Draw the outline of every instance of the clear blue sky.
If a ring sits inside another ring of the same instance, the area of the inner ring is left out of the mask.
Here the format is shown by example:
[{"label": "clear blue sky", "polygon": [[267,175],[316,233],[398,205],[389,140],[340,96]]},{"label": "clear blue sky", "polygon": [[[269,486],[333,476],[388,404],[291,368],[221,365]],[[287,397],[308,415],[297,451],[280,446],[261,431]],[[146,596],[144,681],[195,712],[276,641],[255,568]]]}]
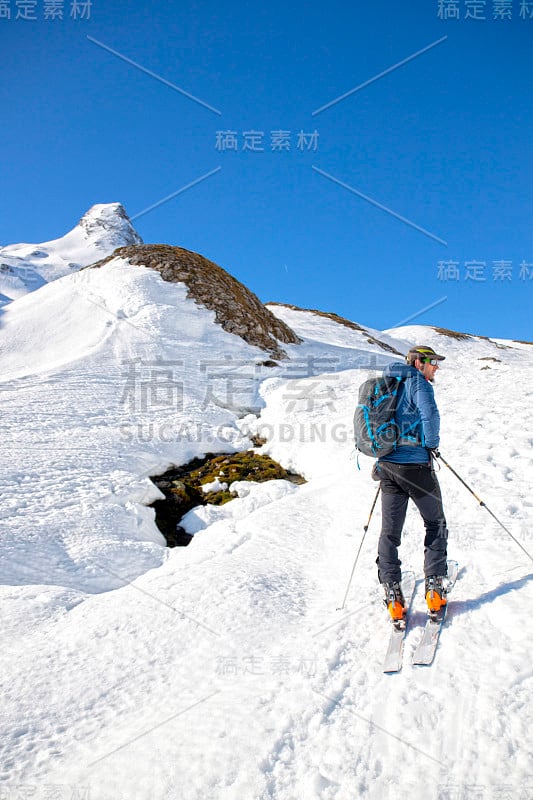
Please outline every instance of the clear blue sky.
[{"label": "clear blue sky", "polygon": [[[93,0],[89,18],[70,19],[71,1],[64,1],[64,19],[45,19],[47,0],[37,0],[33,19],[15,19],[18,0],[10,0],[11,19],[0,19],[2,129],[0,243],[47,240],[64,234],[93,203],[122,201],[131,218],[193,182],[204,179],[133,222],[145,242],[166,242],[198,251],[229,270],[262,298],[329,310],[378,329],[392,326],[431,304],[441,302],[412,321],[487,335],[532,340],[533,238],[531,217],[533,172],[533,1],[528,5],[532,18],[521,17],[522,0],[507,3],[513,19],[505,19],[505,3],[444,3],[450,13],[455,4],[460,18],[439,19],[437,0],[311,3],[307,2],[138,2]],[[216,139],[218,132],[235,131],[238,150],[223,149]],[[275,131],[289,132],[290,150],[271,148]],[[298,133],[319,133],[316,149],[312,138],[299,148]],[[485,20],[464,18],[475,8],[484,12]],[[439,261],[447,264],[439,280]]]}]

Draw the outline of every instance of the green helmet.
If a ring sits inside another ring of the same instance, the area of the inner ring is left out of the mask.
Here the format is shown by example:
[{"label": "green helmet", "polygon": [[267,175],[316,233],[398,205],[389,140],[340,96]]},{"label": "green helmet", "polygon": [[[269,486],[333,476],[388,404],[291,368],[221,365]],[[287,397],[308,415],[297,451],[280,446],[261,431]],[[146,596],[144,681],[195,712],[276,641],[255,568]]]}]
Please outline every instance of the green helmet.
[{"label": "green helmet", "polygon": [[445,356],[437,354],[434,349],[428,346],[413,346],[408,352],[406,356],[406,360],[409,365],[413,365],[416,359],[432,359],[440,361],[445,359]]}]

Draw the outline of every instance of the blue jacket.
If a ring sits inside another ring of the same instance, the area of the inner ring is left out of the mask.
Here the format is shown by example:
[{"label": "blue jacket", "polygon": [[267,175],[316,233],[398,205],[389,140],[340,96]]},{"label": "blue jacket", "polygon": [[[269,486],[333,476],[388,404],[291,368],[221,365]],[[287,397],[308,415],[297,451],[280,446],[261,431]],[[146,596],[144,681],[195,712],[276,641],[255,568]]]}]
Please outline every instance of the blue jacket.
[{"label": "blue jacket", "polygon": [[426,464],[430,461],[428,449],[439,447],[440,418],[431,383],[415,368],[404,363],[398,362],[387,366],[382,374],[386,377],[397,377],[402,378],[398,393],[395,419],[400,429],[401,438],[396,449],[390,454],[378,460],[398,463],[411,463]]}]

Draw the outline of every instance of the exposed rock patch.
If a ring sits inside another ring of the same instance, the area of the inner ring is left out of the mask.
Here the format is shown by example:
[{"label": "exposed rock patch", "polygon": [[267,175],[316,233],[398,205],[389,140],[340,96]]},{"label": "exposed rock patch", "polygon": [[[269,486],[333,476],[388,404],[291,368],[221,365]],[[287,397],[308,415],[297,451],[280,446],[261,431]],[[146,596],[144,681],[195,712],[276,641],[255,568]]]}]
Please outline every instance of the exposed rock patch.
[{"label": "exposed rock patch", "polygon": [[257,346],[266,351],[274,358],[286,358],[286,354],[278,342],[296,344],[302,341],[285,323],[275,317],[251,291],[222,268],[197,253],[175,246],[157,244],[120,247],[110,256],[90,266],[96,269],[116,257],[127,259],[131,264],[144,266],[157,270],[166,282],[183,282],[187,287],[189,296],[197,302],[215,312],[216,321],[227,332],[240,336],[249,344]]},{"label": "exposed rock patch", "polygon": [[441,335],[461,341],[472,339],[474,335],[458,332],[453,330],[435,326],[432,326],[435,331]]},{"label": "exposed rock patch", "polygon": [[299,484],[305,483],[304,479],[295,473],[289,472],[267,455],[256,454],[253,450],[232,454],[208,454],[203,458],[197,458],[182,466],[174,467],[160,476],[152,477],[152,481],[166,497],[151,504],[156,513],[156,524],[166,540],[169,547],[188,545],[192,538],[179,523],[185,514],[196,506],[210,504],[221,505],[235,498],[236,494],[232,493],[231,486],[232,482],[247,480],[257,482],[279,479],[287,480]]},{"label": "exposed rock patch", "polygon": [[507,345],[501,344],[486,336],[477,334],[469,334],[435,326],[432,326],[435,331],[441,335],[461,341],[476,339],[486,341],[493,345],[499,349],[512,349]]}]

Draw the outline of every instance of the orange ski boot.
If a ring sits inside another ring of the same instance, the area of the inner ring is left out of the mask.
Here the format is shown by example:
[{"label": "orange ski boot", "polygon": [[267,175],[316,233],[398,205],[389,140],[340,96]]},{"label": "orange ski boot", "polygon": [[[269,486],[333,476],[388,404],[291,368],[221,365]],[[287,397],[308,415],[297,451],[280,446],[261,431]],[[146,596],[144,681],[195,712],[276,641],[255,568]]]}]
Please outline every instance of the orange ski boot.
[{"label": "orange ski boot", "polygon": [[404,596],[399,582],[395,582],[393,583],[384,583],[383,586],[385,594],[384,602],[387,608],[393,622],[397,622],[404,619],[406,612],[406,606]]},{"label": "orange ski boot", "polygon": [[446,591],[444,584],[446,578],[442,576],[427,576],[425,582],[425,595],[429,613],[438,613],[447,603]]}]

